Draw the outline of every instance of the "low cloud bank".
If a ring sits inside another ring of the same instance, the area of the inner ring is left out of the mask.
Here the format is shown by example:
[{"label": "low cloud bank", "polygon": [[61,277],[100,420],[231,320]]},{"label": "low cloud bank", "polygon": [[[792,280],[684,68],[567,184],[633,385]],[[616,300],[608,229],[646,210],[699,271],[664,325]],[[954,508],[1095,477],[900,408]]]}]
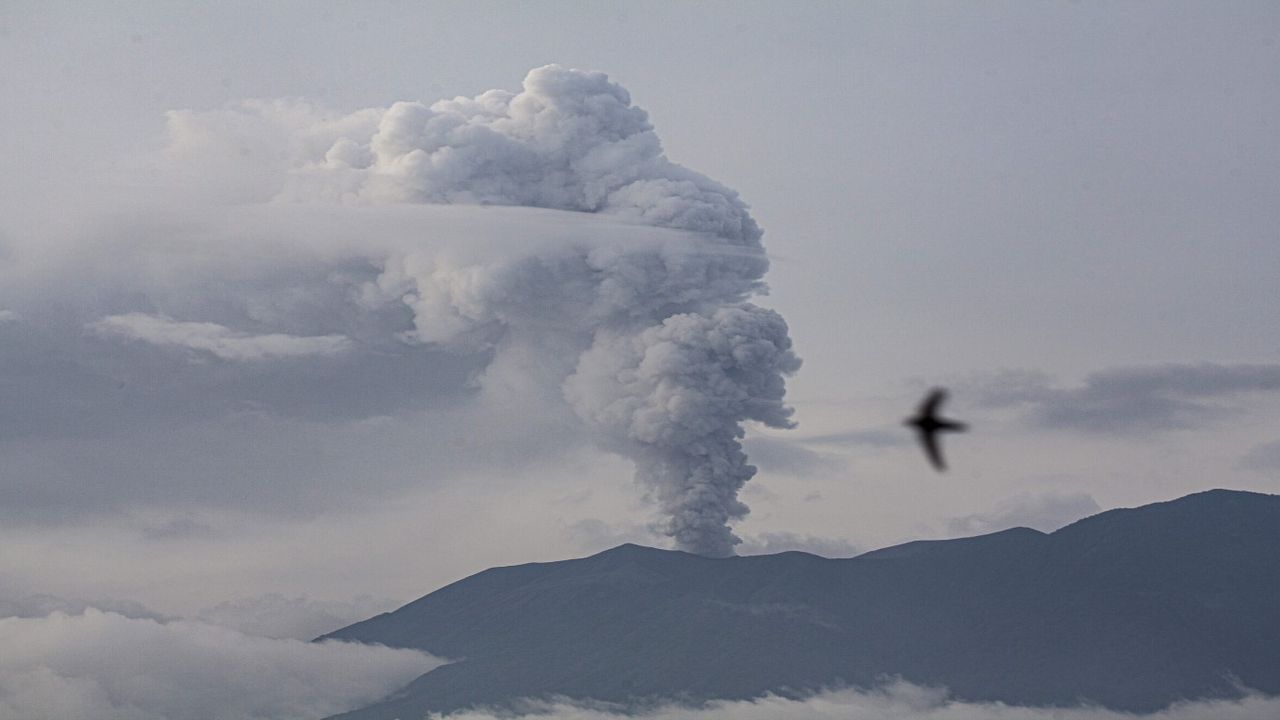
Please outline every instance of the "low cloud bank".
[{"label": "low cloud bank", "polygon": [[1280,698],[1250,695],[1238,700],[1179,703],[1159,712],[1140,715],[1085,706],[1070,708],[1032,708],[993,703],[970,703],[953,700],[942,690],[898,682],[879,690],[862,692],[851,690],[829,691],[804,699],[791,699],[773,696],[748,701],[716,702],[695,710],[679,706],[664,706],[637,714],[627,714],[619,707],[596,703],[583,704],[566,701],[525,703],[516,712],[481,709],[428,716],[432,720],[511,720],[516,717],[555,720],[772,720],[1208,720],[1273,720],[1280,715]]},{"label": "low cloud bank", "polygon": [[43,618],[0,618],[0,720],[315,720],[373,703],[443,662],[416,651],[334,642],[317,644],[249,636],[229,629],[190,621],[159,622],[90,609],[79,615],[55,613]]}]

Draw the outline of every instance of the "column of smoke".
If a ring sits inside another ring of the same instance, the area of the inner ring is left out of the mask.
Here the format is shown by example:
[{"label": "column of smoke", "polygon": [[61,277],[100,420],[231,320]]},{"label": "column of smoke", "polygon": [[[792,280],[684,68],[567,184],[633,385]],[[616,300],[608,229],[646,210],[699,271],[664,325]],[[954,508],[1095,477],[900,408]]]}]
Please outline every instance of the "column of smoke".
[{"label": "column of smoke", "polygon": [[[415,328],[403,336],[410,342],[449,344],[493,353],[488,383],[498,367],[539,356],[557,390],[604,445],[635,460],[638,479],[662,510],[664,530],[681,549],[714,556],[730,555],[737,540],[728,526],[748,513],[737,492],[755,473],[741,447],[744,420],[789,428],[791,411],[783,402],[785,377],[799,367],[782,317],[747,301],[762,290],[767,264],[758,227],[734,191],[666,159],[644,111],[631,105],[627,92],[604,75],[549,66],[530,71],[519,94],[498,90],[428,105],[409,101],[339,117],[325,115],[305,106],[254,104],[218,113],[173,113],[174,152],[213,136],[212,124],[287,147],[292,161],[280,181],[277,201],[378,205],[409,203],[523,206],[607,216],[599,241],[523,246],[516,237],[493,258],[409,247],[380,260],[381,276],[361,289],[359,302],[368,307],[403,302],[413,309]],[[664,229],[645,242],[615,242],[608,235],[621,222]]]}]

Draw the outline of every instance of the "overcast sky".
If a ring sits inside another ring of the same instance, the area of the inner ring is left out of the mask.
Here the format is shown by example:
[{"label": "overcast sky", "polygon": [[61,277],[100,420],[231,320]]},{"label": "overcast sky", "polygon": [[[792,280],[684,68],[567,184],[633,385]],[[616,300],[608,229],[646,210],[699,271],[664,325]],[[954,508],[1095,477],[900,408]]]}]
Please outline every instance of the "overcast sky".
[{"label": "overcast sky", "polygon": [[[269,635],[302,637],[409,600],[485,567],[579,556],[628,540],[716,548],[726,518],[749,553],[799,548],[840,556],[912,538],[964,535],[1026,524],[1046,531],[1098,510],[1157,501],[1216,486],[1280,493],[1280,332],[1275,299],[1280,260],[1280,16],[1275,3],[642,3],[211,3],[6,3],[0,18],[0,498],[0,602],[136,603],[142,615],[197,617]],[[932,384],[953,389],[947,412],[974,425],[972,434],[946,438],[951,473],[933,474],[900,422]],[[663,473],[688,463],[690,429],[731,466],[697,502]],[[737,423],[756,474],[732,502]],[[642,348],[680,348],[649,378]],[[654,428],[653,413],[689,401],[695,410]],[[547,64],[608,74],[529,75]],[[532,117],[550,101],[559,119],[549,128]],[[567,153],[574,171],[550,178]]]}]

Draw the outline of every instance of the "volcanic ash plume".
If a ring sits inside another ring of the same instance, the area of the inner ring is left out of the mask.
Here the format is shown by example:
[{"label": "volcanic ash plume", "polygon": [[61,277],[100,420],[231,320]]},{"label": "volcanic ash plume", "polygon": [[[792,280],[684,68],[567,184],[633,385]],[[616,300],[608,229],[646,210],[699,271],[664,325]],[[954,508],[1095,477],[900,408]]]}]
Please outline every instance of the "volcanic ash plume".
[{"label": "volcanic ash plume", "polygon": [[381,206],[412,204],[493,205],[543,208],[545,215],[529,214],[530,230],[508,238],[473,240],[423,227],[417,240],[395,243],[361,238],[379,275],[351,292],[364,310],[398,305],[412,310],[414,326],[400,332],[401,341],[490,356],[481,387],[509,381],[512,373],[532,373],[576,414],[606,446],[635,460],[638,478],[664,513],[664,529],[682,549],[709,555],[730,555],[737,540],[727,526],[748,513],[737,492],[755,473],[740,445],[745,420],[788,428],[791,410],[783,404],[784,378],[799,367],[782,317],[747,301],[762,290],[767,264],[758,227],[734,191],[666,159],[644,111],[631,105],[627,91],[601,74],[549,66],[530,71],[519,94],[498,90],[431,104],[405,102],[344,116],[328,115],[306,105],[255,103],[213,113],[172,113],[171,158],[188,167],[208,150],[271,147],[273,151],[240,153],[247,161],[287,165],[244,169],[258,181],[273,177],[272,191],[257,199],[282,203]]},{"label": "volcanic ash plume", "polygon": [[714,556],[732,555],[736,540],[726,523],[744,517],[749,509],[736,498],[739,490],[756,472],[741,447],[742,420],[754,420],[776,427],[790,427],[791,410],[783,404],[783,375],[796,371],[800,362],[791,351],[785,323],[777,313],[748,304],[725,305],[705,314],[678,314],[664,319],[661,324],[628,334],[599,333],[593,346],[581,356],[576,373],[565,382],[566,395],[582,418],[605,431],[616,449],[636,459],[638,479],[650,489],[667,519],[663,529],[683,549]]}]

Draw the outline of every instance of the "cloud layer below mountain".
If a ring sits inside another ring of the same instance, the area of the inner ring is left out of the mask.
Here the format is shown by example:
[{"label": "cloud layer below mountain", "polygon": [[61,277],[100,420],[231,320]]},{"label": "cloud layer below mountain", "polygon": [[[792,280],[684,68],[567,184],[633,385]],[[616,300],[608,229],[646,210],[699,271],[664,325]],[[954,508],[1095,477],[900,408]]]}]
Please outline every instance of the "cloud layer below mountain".
[{"label": "cloud layer below mountain", "polygon": [[[517,718],[548,720],[765,720],[1204,720],[1270,720],[1280,714],[1280,699],[1253,695],[1231,701],[1209,701],[1181,703],[1151,714],[1135,714],[1085,706],[1070,708],[1032,708],[993,703],[970,703],[954,700],[943,690],[922,687],[903,682],[896,682],[876,691],[837,690],[825,692],[805,699],[792,699],[775,696],[746,701],[716,702],[699,709],[668,705],[632,715],[605,704],[586,704],[567,702],[527,702],[515,712],[479,709],[448,714],[449,720],[510,720]],[[431,720],[441,720],[442,715],[430,715]]]},{"label": "cloud layer below mountain", "polygon": [[40,618],[3,618],[0,626],[0,720],[312,720],[372,703],[442,662],[419,652],[336,642],[318,644],[250,636],[226,628],[189,621],[162,622],[90,609],[74,616],[59,612]]}]

